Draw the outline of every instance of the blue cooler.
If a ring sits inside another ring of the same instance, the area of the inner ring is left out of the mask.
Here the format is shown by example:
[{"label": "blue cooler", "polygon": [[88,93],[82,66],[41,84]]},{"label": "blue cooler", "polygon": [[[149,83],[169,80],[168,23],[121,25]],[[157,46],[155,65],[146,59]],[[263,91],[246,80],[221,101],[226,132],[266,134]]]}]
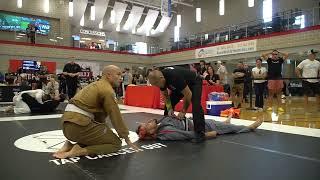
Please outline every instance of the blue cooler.
[{"label": "blue cooler", "polygon": [[231,108],[232,102],[233,101],[206,101],[207,114],[210,115],[216,116],[220,116],[220,112],[227,109]]}]

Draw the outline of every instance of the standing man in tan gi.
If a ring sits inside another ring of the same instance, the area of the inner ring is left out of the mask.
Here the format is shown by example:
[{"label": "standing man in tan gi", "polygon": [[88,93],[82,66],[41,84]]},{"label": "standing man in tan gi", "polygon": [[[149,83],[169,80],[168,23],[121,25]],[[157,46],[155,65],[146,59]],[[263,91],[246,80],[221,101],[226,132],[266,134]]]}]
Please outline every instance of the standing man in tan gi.
[{"label": "standing man in tan gi", "polygon": [[[127,144],[137,151],[138,149],[130,140],[128,136],[129,134],[128,129],[124,123],[117,103],[115,99],[115,94],[113,88],[119,86],[122,74],[120,68],[116,66],[111,65],[104,67],[102,79],[90,84],[77,93],[69,102],[62,117],[63,128],[63,132],[66,138],[68,139],[64,145],[60,150],[52,155],[56,158],[63,158],[99,154],[106,154],[118,151],[121,147],[121,142],[120,138],[124,138]],[[108,116],[110,116],[111,122],[120,137],[113,133],[104,120]],[[77,142],[73,145],[70,141]]]}]

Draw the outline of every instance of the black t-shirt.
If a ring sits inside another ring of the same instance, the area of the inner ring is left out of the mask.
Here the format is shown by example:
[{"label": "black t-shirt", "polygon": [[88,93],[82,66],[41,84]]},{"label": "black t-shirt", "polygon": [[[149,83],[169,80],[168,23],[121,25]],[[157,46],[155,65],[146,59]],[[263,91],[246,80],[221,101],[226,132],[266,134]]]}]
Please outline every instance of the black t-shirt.
[{"label": "black t-shirt", "polygon": [[214,84],[209,81],[210,80],[211,80],[216,83],[217,80],[220,80],[219,75],[215,74],[212,75],[214,76],[210,76],[209,74],[205,77],[205,81],[206,79],[207,81],[210,85],[212,85]]},{"label": "black t-shirt", "polygon": [[198,80],[196,73],[185,68],[181,67],[173,66],[175,67],[169,67],[165,68],[162,70],[161,71],[163,74],[166,81],[165,88],[161,88],[162,91],[166,90],[167,88],[171,90],[176,92],[180,92],[188,85],[191,90],[192,90],[192,86],[194,85],[196,81],[201,81],[200,77]]},{"label": "black t-shirt", "polygon": [[281,78],[282,76],[282,65],[284,61],[283,57],[276,60],[274,60],[270,58],[267,59],[268,67],[268,74],[267,74],[269,79],[272,78]]},{"label": "black t-shirt", "polygon": [[[76,63],[72,64],[71,63],[67,63],[64,67],[63,72],[72,73],[77,73],[81,71],[81,67],[77,64]],[[76,76],[73,77],[66,75],[66,79],[69,80],[77,80],[78,77]]]},{"label": "black t-shirt", "polygon": [[[234,84],[237,84],[244,83],[244,80],[245,76],[242,77],[234,78]],[[246,74],[246,70],[241,68],[242,69],[236,69],[232,72],[234,73],[238,72]]]}]

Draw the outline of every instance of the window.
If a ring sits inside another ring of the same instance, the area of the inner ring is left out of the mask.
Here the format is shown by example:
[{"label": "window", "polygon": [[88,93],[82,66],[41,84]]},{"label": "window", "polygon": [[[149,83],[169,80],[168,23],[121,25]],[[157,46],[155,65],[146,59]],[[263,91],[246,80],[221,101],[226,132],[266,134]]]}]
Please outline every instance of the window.
[{"label": "window", "polygon": [[133,45],[133,51],[134,53],[143,54],[147,54],[147,49],[148,51],[147,44],[148,43],[141,42],[136,42],[134,47]]},{"label": "window", "polygon": [[201,22],[201,8],[196,8],[196,22]]},{"label": "window", "polygon": [[179,35],[180,37],[179,32],[179,28],[180,27],[176,26],[174,28],[174,42],[179,42]]},{"label": "window", "polygon": [[295,23],[292,25],[300,25],[301,30],[303,28],[305,28],[305,15],[299,15],[301,16],[296,16],[295,19]]},{"label": "window", "polygon": [[248,7],[254,7],[254,0],[248,0]]},{"label": "window", "polygon": [[264,0],[263,3],[263,18],[265,23],[268,22],[272,21],[272,0]]},{"label": "window", "polygon": [[224,15],[225,11],[225,1],[223,0],[219,0],[219,15]]}]

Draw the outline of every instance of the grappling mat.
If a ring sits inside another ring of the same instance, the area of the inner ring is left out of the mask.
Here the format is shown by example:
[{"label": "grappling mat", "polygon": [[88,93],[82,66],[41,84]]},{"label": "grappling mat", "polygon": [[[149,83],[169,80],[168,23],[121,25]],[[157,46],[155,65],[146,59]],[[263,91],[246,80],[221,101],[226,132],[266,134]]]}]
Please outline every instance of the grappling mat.
[{"label": "grappling mat", "polygon": [[[93,179],[101,180],[110,179],[160,180],[167,179],[186,179],[190,180],[217,179],[237,179],[254,180],[261,179],[320,180],[320,139],[311,137],[288,134],[262,130],[258,130],[252,133],[221,136],[201,144],[194,144],[190,142],[172,142],[150,141],[136,142],[140,148],[141,152],[135,152],[125,145],[119,152],[105,155],[89,156],[78,158],[72,158],[59,160],[52,157],[49,152],[55,151],[63,144],[64,138],[60,129],[60,120],[56,118],[36,119],[35,115],[32,120],[22,121],[0,121],[1,141],[1,180],[33,180],[44,179],[48,180]],[[151,118],[159,118],[159,115],[144,113],[129,113],[123,115],[129,129],[133,131],[130,135],[133,141],[137,138],[134,132],[137,126],[137,122],[144,122]]]}]

